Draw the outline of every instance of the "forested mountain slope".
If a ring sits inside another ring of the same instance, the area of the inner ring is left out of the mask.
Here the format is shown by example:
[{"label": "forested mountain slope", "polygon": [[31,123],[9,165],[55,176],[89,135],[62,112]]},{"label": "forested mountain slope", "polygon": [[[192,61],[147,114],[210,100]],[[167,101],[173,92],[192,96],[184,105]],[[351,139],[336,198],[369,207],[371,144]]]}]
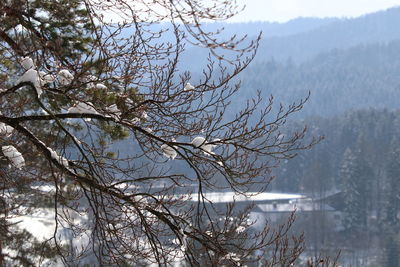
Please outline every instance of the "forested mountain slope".
[{"label": "forested mountain slope", "polygon": [[361,44],[384,43],[400,38],[400,31],[396,30],[400,22],[400,8],[394,8],[384,11],[378,12],[351,19],[341,19],[320,27],[305,32],[282,37],[273,37],[262,41],[256,61],[262,61],[272,57],[277,60],[281,61],[285,61],[290,57],[297,62],[302,62],[322,52],[325,52],[337,48],[347,48]]},{"label": "forested mountain slope", "polygon": [[345,50],[335,50],[321,54],[306,62],[298,65],[290,61],[282,63],[273,60],[265,63],[254,64],[245,71],[241,76],[243,86],[242,95],[237,97],[238,105],[244,97],[251,97],[255,95],[257,90],[261,90],[265,98],[272,93],[279,102],[289,103],[305,97],[310,90],[311,96],[303,110],[296,115],[300,117],[305,117],[317,114],[321,116],[333,116],[351,110],[368,107],[395,109],[399,108],[400,90],[400,39],[386,44],[379,44],[361,45]]},{"label": "forested mountain slope", "polygon": [[341,21],[337,18],[298,18],[282,23],[275,22],[261,21],[233,23],[220,22],[218,23],[207,23],[205,29],[212,31],[223,27],[225,29],[222,36],[230,37],[236,34],[246,34],[251,37],[256,36],[261,32],[263,33],[263,38],[280,37],[298,34],[310,31],[315,30],[321,27],[326,26],[334,22]]},{"label": "forested mountain slope", "polygon": [[[226,32],[221,35],[222,38],[235,34],[239,36],[247,35],[254,38],[259,32],[263,32],[262,38],[255,62],[264,62],[273,59],[280,62],[285,62],[289,59],[297,63],[301,63],[310,60],[315,56],[321,53],[328,52],[334,49],[344,49],[363,44],[386,43],[395,40],[400,39],[400,32],[397,28],[400,23],[400,8],[394,8],[366,15],[360,17],[347,19],[338,19],[328,18],[324,19],[310,18],[302,18],[283,23],[253,22],[251,23],[217,23],[207,25],[207,29],[214,31],[223,27]],[[182,58],[180,64],[181,68],[189,71],[198,72],[207,64],[207,51],[197,47],[192,47],[189,43],[187,49]],[[193,58],[196,58],[196,64],[193,64]]]}]

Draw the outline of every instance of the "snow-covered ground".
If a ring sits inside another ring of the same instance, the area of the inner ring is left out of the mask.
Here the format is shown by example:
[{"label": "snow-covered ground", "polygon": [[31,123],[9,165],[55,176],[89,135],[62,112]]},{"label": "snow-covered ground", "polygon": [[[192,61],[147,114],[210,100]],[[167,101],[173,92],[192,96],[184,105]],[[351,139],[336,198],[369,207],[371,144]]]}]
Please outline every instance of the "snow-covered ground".
[{"label": "snow-covered ground", "polygon": [[54,235],[55,228],[54,211],[53,209],[37,209],[33,214],[13,217],[7,220],[10,223],[15,223],[20,229],[25,229],[29,232],[40,241],[44,241],[50,238]]}]

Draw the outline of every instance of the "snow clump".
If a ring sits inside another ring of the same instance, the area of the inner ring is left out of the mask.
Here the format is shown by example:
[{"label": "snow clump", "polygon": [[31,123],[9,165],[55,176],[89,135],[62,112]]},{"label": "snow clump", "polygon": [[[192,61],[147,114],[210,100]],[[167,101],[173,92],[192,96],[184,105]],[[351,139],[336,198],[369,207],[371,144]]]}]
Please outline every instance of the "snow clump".
[{"label": "snow clump", "polygon": [[38,71],[32,68],[28,70],[18,79],[17,84],[24,82],[31,82],[35,88],[39,98],[43,92],[40,85],[40,76]]},{"label": "snow clump", "polygon": [[21,153],[13,146],[11,145],[7,145],[9,146],[2,146],[2,151],[5,157],[7,157],[16,168],[20,169],[25,166],[25,161]]},{"label": "snow clump", "polygon": [[23,57],[20,62],[22,66],[25,70],[27,70],[31,69],[35,67],[34,64],[33,60],[29,57]]},{"label": "snow clump", "polygon": [[[200,136],[193,138],[192,143],[195,147],[200,148],[204,151],[205,154],[214,154],[213,150],[215,149],[216,145],[214,144],[207,143],[205,138]],[[215,139],[211,142],[216,142],[220,141],[220,139]]]},{"label": "snow clump", "polygon": [[74,106],[69,108],[67,112],[69,113],[73,113],[90,114],[99,114],[94,108],[92,103],[91,102],[83,103],[85,102],[80,102]]},{"label": "snow clump", "polygon": [[187,83],[184,88],[184,91],[190,91],[195,89],[195,87],[189,83]]},{"label": "snow clump", "polygon": [[107,90],[108,89],[107,86],[103,85],[105,84],[99,83],[97,85],[96,83],[96,88],[102,90]]},{"label": "snow clump", "polygon": [[176,147],[172,147],[166,144],[163,144],[161,147],[162,152],[165,157],[172,159],[172,160],[176,158],[177,154]]},{"label": "snow clump", "polygon": [[62,70],[60,70],[58,74],[58,78],[59,82],[63,85],[68,85],[73,81],[74,77],[68,70],[64,69]]},{"label": "snow clump", "polygon": [[7,135],[7,136],[11,135],[11,134],[14,129],[14,128],[10,126],[0,122],[0,135]]}]

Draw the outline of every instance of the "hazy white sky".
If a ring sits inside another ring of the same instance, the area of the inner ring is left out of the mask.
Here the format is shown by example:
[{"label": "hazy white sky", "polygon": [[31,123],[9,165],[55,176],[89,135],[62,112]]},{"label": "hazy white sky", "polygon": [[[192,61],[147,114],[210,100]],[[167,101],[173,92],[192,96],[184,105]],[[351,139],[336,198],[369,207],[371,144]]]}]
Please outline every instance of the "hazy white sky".
[{"label": "hazy white sky", "polygon": [[352,17],[359,16],[364,14],[386,9],[391,7],[400,6],[400,0],[237,0],[239,4],[246,4],[246,9],[230,21],[254,21],[258,20],[267,21],[276,21],[283,22],[298,17]]}]

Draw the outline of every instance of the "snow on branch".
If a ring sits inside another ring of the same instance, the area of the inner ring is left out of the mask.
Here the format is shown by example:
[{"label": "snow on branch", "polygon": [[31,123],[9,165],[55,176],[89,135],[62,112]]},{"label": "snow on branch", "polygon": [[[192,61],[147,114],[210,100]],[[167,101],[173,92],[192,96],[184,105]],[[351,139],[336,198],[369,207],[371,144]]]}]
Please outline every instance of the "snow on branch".
[{"label": "snow on branch", "polygon": [[71,72],[65,69],[58,71],[58,77],[57,75],[58,81],[59,81],[61,85],[66,85],[64,86],[70,85],[74,78],[73,74],[71,74]]},{"label": "snow on branch", "polygon": [[175,146],[172,147],[166,144],[162,144],[164,145],[161,145],[161,150],[164,156],[170,159],[175,159],[177,155],[177,150],[176,152],[177,147]]},{"label": "snow on branch", "polygon": [[12,131],[13,133],[14,128],[10,126],[5,124],[6,123],[0,123],[0,135],[4,135],[8,136],[11,135]]},{"label": "snow on branch", "polygon": [[[216,154],[212,151],[215,149],[216,145],[214,144],[208,143],[204,137],[198,136],[193,139],[191,143],[192,143],[192,145],[203,150],[203,152],[207,155],[212,155]],[[220,139],[215,139],[211,142],[214,143],[220,141]]]},{"label": "snow on branch", "polygon": [[2,146],[2,151],[5,157],[7,157],[11,162],[16,168],[20,169],[25,166],[25,161],[22,155],[14,146],[10,145],[6,146]]},{"label": "snow on branch", "polygon": [[28,70],[17,80],[17,84],[24,82],[28,82],[32,83],[32,84],[36,90],[38,97],[40,97],[43,91],[42,91],[41,87],[40,76],[38,71],[32,68]]},{"label": "snow on branch", "polygon": [[72,113],[89,114],[94,114],[98,115],[99,114],[93,106],[94,105],[90,102],[86,103],[82,102],[79,102],[79,103],[72,107],[68,109],[67,113]]},{"label": "snow on branch", "polygon": [[69,163],[67,159],[62,156],[58,155],[58,153],[52,149],[48,147],[47,148],[50,152],[52,158],[56,160],[57,160],[57,162],[67,168],[69,167]]}]

